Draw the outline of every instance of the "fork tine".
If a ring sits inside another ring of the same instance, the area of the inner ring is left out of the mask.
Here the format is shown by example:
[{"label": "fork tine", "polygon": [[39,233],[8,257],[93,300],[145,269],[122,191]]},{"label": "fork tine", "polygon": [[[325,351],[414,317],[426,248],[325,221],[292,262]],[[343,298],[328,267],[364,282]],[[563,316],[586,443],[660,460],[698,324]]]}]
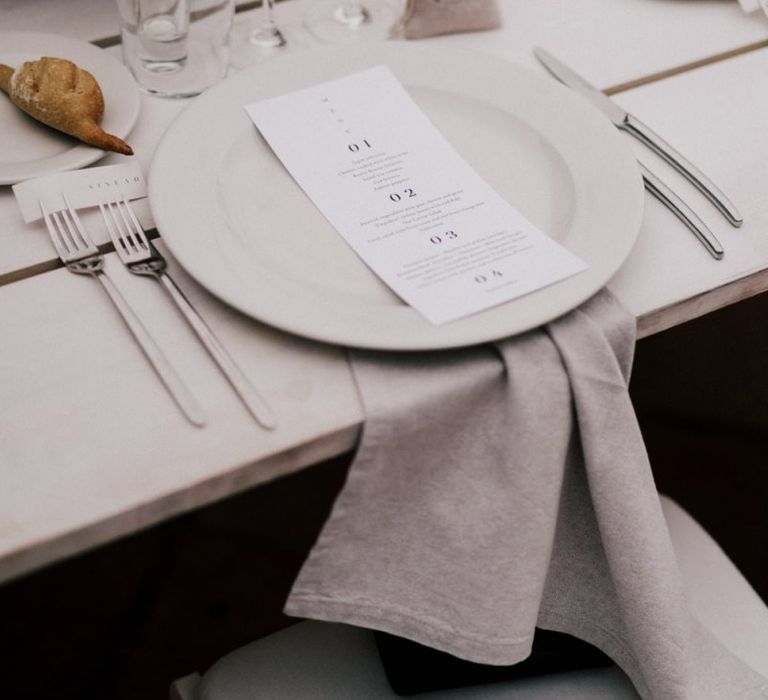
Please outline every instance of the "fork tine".
[{"label": "fork tine", "polygon": [[68,247],[65,240],[62,236],[56,220],[54,220],[52,213],[48,211],[42,201],[39,202],[42,214],[52,242],[60,258],[65,258],[70,255]]},{"label": "fork tine", "polygon": [[116,222],[109,202],[101,203],[98,205],[110,237],[118,253],[124,252],[129,253],[126,243]]},{"label": "fork tine", "polygon": [[132,211],[132,210],[122,192],[119,199],[115,201],[115,207],[119,213],[133,245],[135,246],[137,253],[143,253],[148,251],[149,247],[143,230]]},{"label": "fork tine", "polygon": [[142,246],[144,249],[148,250],[149,246],[145,231],[138,220],[128,199],[121,193],[121,200],[124,207],[128,213],[132,223],[134,232]]},{"label": "fork tine", "polygon": [[52,212],[51,216],[59,231],[59,235],[70,255],[76,255],[80,249],[81,246],[74,234],[74,229],[71,222],[67,218],[64,210],[60,210]]},{"label": "fork tine", "polygon": [[[74,228],[79,235],[86,248],[95,248],[94,244],[86,230],[82,224],[76,210],[72,205],[64,193],[62,193],[62,197],[65,203]],[[72,238],[76,240],[74,234],[71,229]],[[77,245],[75,246],[79,248],[81,246]],[[64,213],[62,210],[62,216]]]},{"label": "fork tine", "polygon": [[109,201],[99,205],[104,219],[111,237],[118,253],[130,256],[140,253],[142,249],[132,232],[131,227],[119,205],[119,201]]},{"label": "fork tine", "polygon": [[[52,216],[59,226],[71,252],[73,254],[84,248],[82,241],[78,239],[74,222],[67,214],[66,210],[61,210],[58,212],[54,212]],[[85,247],[88,247],[86,242]]]},{"label": "fork tine", "polygon": [[122,223],[122,229],[124,237],[128,239],[135,252],[140,252],[141,250],[140,240],[138,240],[124,211],[120,204],[120,200],[115,200],[112,204],[116,213],[115,215],[116,221],[118,214]]}]

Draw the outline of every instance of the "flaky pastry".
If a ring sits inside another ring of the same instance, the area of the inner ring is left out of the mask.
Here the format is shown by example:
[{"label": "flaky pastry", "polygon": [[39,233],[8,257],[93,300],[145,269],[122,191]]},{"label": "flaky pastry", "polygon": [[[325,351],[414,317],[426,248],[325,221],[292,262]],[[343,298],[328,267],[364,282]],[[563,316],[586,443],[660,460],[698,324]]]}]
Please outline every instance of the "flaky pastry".
[{"label": "flaky pastry", "polygon": [[0,64],[0,89],[7,93],[13,103],[29,115],[47,125],[95,147],[128,155],[134,154],[131,147],[118,137],[104,131],[100,125],[104,111],[104,100],[100,87],[92,74],[68,60],[49,57],[43,57],[36,61],[26,62],[15,70],[8,66]]}]

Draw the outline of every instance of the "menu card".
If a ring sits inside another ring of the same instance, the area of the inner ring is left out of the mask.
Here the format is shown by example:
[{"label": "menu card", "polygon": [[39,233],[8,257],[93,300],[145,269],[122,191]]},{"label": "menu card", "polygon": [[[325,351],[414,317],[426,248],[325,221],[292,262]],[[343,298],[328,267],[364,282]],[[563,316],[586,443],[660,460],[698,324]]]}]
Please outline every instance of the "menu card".
[{"label": "menu card", "polygon": [[383,66],[246,106],[246,110],[272,149],[317,207],[369,267],[405,301],[433,323],[440,324],[472,314],[552,284],[586,269],[586,264],[540,231],[500,196],[462,159],[413,101],[389,69]]}]

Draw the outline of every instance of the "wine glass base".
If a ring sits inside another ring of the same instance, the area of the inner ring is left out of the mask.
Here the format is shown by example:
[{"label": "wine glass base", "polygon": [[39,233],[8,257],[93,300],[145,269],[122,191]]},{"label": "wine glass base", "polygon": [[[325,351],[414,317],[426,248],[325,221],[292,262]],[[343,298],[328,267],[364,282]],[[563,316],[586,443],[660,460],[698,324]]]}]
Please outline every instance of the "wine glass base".
[{"label": "wine glass base", "polygon": [[249,43],[259,48],[271,49],[280,47],[286,45],[286,40],[282,33],[276,28],[263,28],[252,31],[248,38]]},{"label": "wine glass base", "polygon": [[309,32],[316,38],[329,43],[350,43],[362,41],[383,41],[390,38],[391,29],[402,11],[401,3],[390,0],[363,0],[359,3],[342,0],[314,0],[305,17],[304,23]]},{"label": "wine glass base", "polygon": [[345,26],[350,29],[355,29],[365,23],[371,22],[370,13],[365,6],[358,5],[351,9],[346,5],[340,5],[333,11],[333,18]]},{"label": "wine glass base", "polygon": [[235,22],[230,37],[230,66],[237,71],[256,65],[274,57],[296,46],[292,36],[286,37],[284,32],[277,28],[259,26],[255,28],[251,22]]}]

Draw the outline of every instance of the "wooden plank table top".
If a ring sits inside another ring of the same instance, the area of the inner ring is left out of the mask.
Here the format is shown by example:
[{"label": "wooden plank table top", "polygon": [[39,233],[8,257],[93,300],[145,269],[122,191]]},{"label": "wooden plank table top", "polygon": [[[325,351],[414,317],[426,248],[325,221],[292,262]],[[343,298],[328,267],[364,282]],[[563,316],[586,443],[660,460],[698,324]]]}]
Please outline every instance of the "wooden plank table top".
[{"label": "wooden plank table top", "polygon": [[[9,187],[0,187],[0,315],[6,332],[0,348],[0,482],[0,581],[7,579],[353,448],[364,419],[343,349],[288,336],[231,310],[202,289],[170,260],[175,277],[244,370],[273,404],[281,425],[275,432],[262,431],[252,422],[186,326],[155,286],[126,272],[112,254],[107,255],[110,271],[204,404],[211,422],[203,431],[191,427],[181,417],[133,345],[105,296],[94,286],[60,268],[41,225],[23,226]],[[544,45],[604,89],[612,87],[619,101],[679,147],[730,194],[745,216],[744,227],[733,230],[709,204],[664,165],[639,147],[638,153],[693,205],[725,245],[726,259],[714,262],[669,212],[648,198],[639,240],[629,259],[608,286],[637,315],[640,336],[656,332],[768,289],[768,199],[764,195],[768,163],[768,141],[763,134],[768,100],[767,20],[742,13],[737,3],[706,0],[676,3],[647,0],[559,0],[547,3],[504,3],[504,27],[496,31],[428,39],[427,44],[491,52],[542,70],[530,56],[533,45]],[[6,3],[0,11],[0,28],[61,32],[90,40],[114,34],[112,4],[73,0],[64,5],[48,0]],[[142,96],[142,115],[130,139],[146,172],[163,132],[187,102]],[[278,21],[298,26],[308,0],[292,0],[278,5]],[[237,22],[253,21],[252,12],[238,15]],[[152,223],[146,206],[141,218]],[[111,155],[100,163],[118,162]]]}]

